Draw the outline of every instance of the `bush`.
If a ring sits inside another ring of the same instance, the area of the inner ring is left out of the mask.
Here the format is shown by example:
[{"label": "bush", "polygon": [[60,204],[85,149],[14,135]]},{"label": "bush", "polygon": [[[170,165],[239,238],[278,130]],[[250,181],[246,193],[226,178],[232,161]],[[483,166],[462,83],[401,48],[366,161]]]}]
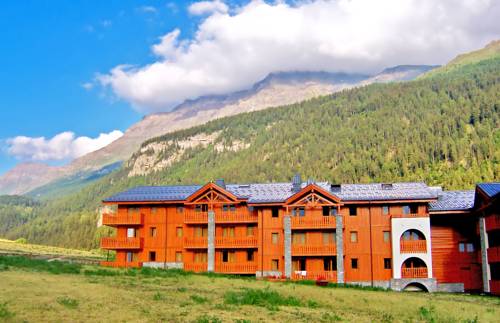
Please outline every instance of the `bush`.
[{"label": "bush", "polygon": [[7,303],[6,302],[4,303],[0,303],[0,318],[4,319],[11,318],[15,315],[13,312],[9,311],[7,307]]},{"label": "bush", "polygon": [[225,293],[224,298],[225,303],[235,305],[250,305],[266,307],[287,306],[303,306],[302,302],[298,298],[291,296],[284,296],[277,292],[268,288],[264,289],[254,289],[246,288],[240,291],[229,291]]}]

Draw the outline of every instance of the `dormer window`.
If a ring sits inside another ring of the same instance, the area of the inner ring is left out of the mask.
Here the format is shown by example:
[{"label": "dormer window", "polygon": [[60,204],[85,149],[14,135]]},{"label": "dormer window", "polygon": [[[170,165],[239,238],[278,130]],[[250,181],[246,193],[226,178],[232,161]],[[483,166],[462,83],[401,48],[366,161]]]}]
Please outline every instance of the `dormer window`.
[{"label": "dormer window", "polygon": [[385,183],[381,184],[382,191],[383,190],[389,190],[393,189],[393,184],[391,183]]}]

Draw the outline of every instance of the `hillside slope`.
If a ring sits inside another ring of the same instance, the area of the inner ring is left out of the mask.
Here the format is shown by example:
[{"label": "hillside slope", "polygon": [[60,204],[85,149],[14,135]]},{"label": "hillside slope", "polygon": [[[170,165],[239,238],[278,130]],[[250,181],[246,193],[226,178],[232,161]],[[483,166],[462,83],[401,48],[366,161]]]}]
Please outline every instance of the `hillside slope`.
[{"label": "hillside slope", "polygon": [[201,183],[218,178],[225,178],[227,182],[288,181],[294,172],[299,171],[303,176],[338,183],[384,181],[424,181],[432,185],[443,185],[448,189],[470,189],[476,182],[500,180],[500,57],[495,57],[416,81],[402,83],[376,84],[350,90],[283,107],[242,114],[212,121],[204,125],[172,133],[147,141],[121,169],[106,176],[75,194],[46,203],[29,222],[9,230],[5,235],[11,239],[24,237],[33,242],[75,247],[92,248],[97,246],[99,235],[108,235],[107,228],[96,229],[97,210],[102,199],[114,193],[136,185],[147,184]]},{"label": "hillside slope", "polygon": [[[272,74],[256,84],[250,89],[226,95],[210,96],[184,102],[171,112],[149,115],[129,128],[122,137],[101,149],[78,158],[68,165],[63,167],[53,167],[41,164],[22,164],[0,177],[0,194],[23,194],[37,189],[35,193],[48,192],[49,196],[55,194],[54,187],[77,187],[88,183],[88,181],[75,182],[75,178],[82,178],[118,162],[127,160],[140,146],[145,140],[168,133],[202,124],[212,120],[241,113],[255,111],[295,103],[300,101],[354,87],[373,83],[409,80],[435,67],[433,66],[420,65],[414,66],[410,65],[390,68],[374,76],[339,73],[313,72],[285,72]],[[50,187],[40,187],[46,185]]]}]

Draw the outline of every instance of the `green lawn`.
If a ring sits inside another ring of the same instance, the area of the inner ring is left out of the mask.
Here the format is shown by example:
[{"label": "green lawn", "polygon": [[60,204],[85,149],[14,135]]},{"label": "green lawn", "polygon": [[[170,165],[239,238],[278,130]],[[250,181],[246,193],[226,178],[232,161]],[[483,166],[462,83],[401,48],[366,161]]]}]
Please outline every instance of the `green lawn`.
[{"label": "green lawn", "polygon": [[335,287],[319,287],[312,285],[259,281],[252,278],[245,279],[234,277],[187,273],[180,271],[106,269],[97,267],[0,256],[0,321],[15,322],[79,322],[102,321],[131,322],[269,322],[273,321],[330,322],[342,321],[357,322],[498,322],[500,311],[500,298],[464,295],[412,293],[404,293]]}]

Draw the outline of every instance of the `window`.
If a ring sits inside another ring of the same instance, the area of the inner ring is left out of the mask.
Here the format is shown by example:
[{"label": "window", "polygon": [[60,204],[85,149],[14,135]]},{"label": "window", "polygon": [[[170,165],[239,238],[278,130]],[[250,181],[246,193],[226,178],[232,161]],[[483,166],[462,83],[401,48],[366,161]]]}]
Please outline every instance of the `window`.
[{"label": "window", "polygon": [[248,250],[247,253],[247,261],[249,262],[253,262],[254,260],[254,250]]},{"label": "window", "polygon": [[323,216],[329,216],[330,214],[330,207],[328,206],[323,206],[322,208],[322,212]]},{"label": "window", "polygon": [[195,210],[195,212],[207,212],[208,210],[208,205],[206,204],[202,204],[200,205],[196,205]]},{"label": "window", "polygon": [[305,216],[305,208],[303,207],[300,207],[292,209],[292,216],[298,216],[302,217]]},{"label": "window", "polygon": [[177,207],[176,209],[178,214],[182,214],[184,211],[184,207],[182,206],[177,206]]},{"label": "window", "polygon": [[128,208],[128,215],[131,215],[136,214],[140,212],[140,209],[136,207],[132,207]]},{"label": "window", "polygon": [[349,206],[349,215],[352,216],[357,216],[357,207],[353,206]]},{"label": "window", "polygon": [[156,215],[158,210],[158,208],[156,207],[152,207],[151,210],[151,215]]},{"label": "window", "polygon": [[234,237],[235,235],[235,227],[223,227],[222,236],[225,237]]},{"label": "window", "polygon": [[306,243],[306,234],[304,233],[292,233],[292,243],[294,244],[298,244],[302,245]]},{"label": "window", "polygon": [[465,252],[465,243],[459,243],[459,252]]},{"label": "window", "polygon": [[336,242],[336,233],[334,232],[323,232],[322,234],[323,240],[323,244],[326,245],[335,244]]},{"label": "window", "polygon": [[296,259],[292,261],[292,270],[295,271],[306,271],[306,259],[304,258],[299,258],[301,259]]},{"label": "window", "polygon": [[413,214],[418,214],[418,205],[414,204],[412,205],[410,205],[410,213]]},{"label": "window", "polygon": [[278,244],[279,236],[279,234],[277,233],[272,233],[272,243],[274,244]]},{"label": "window", "polygon": [[352,243],[357,243],[358,241],[358,232],[356,231],[351,231],[350,235],[350,239]]},{"label": "window", "polygon": [[194,258],[194,262],[197,263],[206,263],[207,261],[207,252],[195,252]]},{"label": "window", "polygon": [[358,269],[358,259],[356,258],[352,258],[351,261],[351,268],[354,269]]},{"label": "window", "polygon": [[152,262],[156,261],[156,252],[154,251],[150,251],[149,254],[149,261],[153,261]]},{"label": "window", "polygon": [[235,212],[236,210],[236,206],[234,205],[224,204],[222,207],[223,212],[230,212],[228,211]]},{"label": "window", "polygon": [[233,251],[229,251],[226,250],[222,251],[222,262],[226,262],[224,263],[231,262],[235,262],[235,252]]},{"label": "window", "polygon": [[209,228],[205,227],[197,226],[199,227],[195,227],[195,237],[207,237],[208,235],[208,229]]},{"label": "window", "polygon": [[474,245],[471,243],[467,243],[466,246],[467,252],[474,252]]},{"label": "window", "polygon": [[279,270],[279,260],[277,259],[272,259],[271,262],[271,270],[275,271]]},{"label": "window", "polygon": [[133,262],[137,261],[137,253],[129,252],[127,252],[126,257],[126,261],[129,262]]},{"label": "window", "polygon": [[389,215],[389,206],[383,206],[382,209],[382,214],[385,215]]},{"label": "window", "polygon": [[384,269],[391,269],[392,267],[392,265],[391,258],[384,258]]},{"label": "window", "polygon": [[176,252],[175,256],[176,262],[182,262],[183,260],[183,256],[182,252]]},{"label": "window", "polygon": [[136,237],[136,234],[137,232],[135,228],[127,228],[127,238],[131,238]]},{"label": "window", "polygon": [[176,237],[183,237],[183,227],[177,227],[176,230]]},{"label": "window", "polygon": [[336,271],[337,269],[336,257],[327,257],[323,259],[324,265],[324,271]]},{"label": "window", "polygon": [[157,231],[156,227],[150,227],[150,237],[156,237],[157,233]]},{"label": "window", "polygon": [[275,207],[273,207],[272,210],[272,217],[274,218],[278,218],[279,216],[279,208]]},{"label": "window", "polygon": [[386,242],[390,242],[390,231],[383,231],[383,241]]},{"label": "window", "polygon": [[255,230],[255,225],[248,225],[247,228],[247,236],[254,236]]},{"label": "window", "polygon": [[404,205],[406,206],[403,206],[403,214],[405,215],[410,214],[410,207],[408,205]]}]

